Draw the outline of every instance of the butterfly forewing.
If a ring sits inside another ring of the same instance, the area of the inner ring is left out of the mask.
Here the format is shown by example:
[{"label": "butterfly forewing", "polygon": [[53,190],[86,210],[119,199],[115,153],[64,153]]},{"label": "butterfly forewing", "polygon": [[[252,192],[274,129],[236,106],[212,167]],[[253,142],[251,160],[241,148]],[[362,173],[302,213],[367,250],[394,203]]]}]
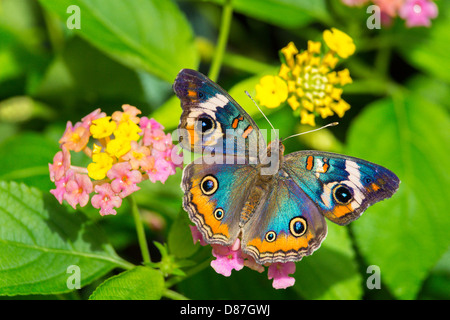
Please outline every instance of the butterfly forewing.
[{"label": "butterfly forewing", "polygon": [[251,117],[222,88],[200,73],[189,69],[183,69],[176,78],[173,87],[176,94],[180,98],[183,111],[178,128],[180,139],[180,143],[183,148],[192,152],[210,154],[224,154],[248,157],[254,159],[256,163],[260,153],[260,148],[265,150],[266,146],[264,139],[258,127]]},{"label": "butterfly forewing", "polygon": [[400,182],[396,175],[384,167],[357,158],[325,152],[313,151],[300,151],[287,155],[284,159],[283,166],[288,174],[317,205],[323,215],[332,221],[341,225],[345,225],[359,217],[370,205],[392,196],[398,188]]}]

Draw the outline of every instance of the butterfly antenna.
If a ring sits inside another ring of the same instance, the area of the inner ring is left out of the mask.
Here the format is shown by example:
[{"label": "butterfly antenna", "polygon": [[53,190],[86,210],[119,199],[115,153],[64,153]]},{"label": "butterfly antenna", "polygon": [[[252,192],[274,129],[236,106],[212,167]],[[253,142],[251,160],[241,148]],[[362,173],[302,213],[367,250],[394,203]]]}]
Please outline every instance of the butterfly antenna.
[{"label": "butterfly antenna", "polygon": [[296,134],[289,136],[288,137],[283,139],[282,142],[288,139],[298,136],[313,132],[318,131],[325,128],[338,125],[340,123],[336,122],[334,122],[329,124],[328,124],[319,128],[304,132]]},{"label": "butterfly antenna", "polygon": [[255,101],[251,96],[248,91],[245,90],[245,92],[250,99],[251,99],[258,109],[262,114],[264,117],[268,122],[272,128],[273,130],[277,135],[277,136],[279,140],[278,134],[276,130],[270,121],[258,105]]}]

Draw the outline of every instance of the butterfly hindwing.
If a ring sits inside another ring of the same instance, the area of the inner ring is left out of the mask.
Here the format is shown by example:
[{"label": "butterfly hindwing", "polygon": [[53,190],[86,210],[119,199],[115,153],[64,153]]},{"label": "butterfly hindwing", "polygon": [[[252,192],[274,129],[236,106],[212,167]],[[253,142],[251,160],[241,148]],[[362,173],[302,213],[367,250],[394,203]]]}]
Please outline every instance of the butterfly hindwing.
[{"label": "butterfly hindwing", "polygon": [[199,164],[191,163],[183,170],[182,188],[185,193],[183,201],[183,205],[185,209],[189,214],[191,220],[201,232],[205,240],[210,244],[232,245],[238,236],[240,231],[239,223],[242,209],[257,175],[257,171],[255,166],[246,164],[240,165],[236,164],[232,165],[222,164]]},{"label": "butterfly hindwing", "polygon": [[181,146],[185,149],[197,153],[206,152],[210,154],[222,154],[257,157],[260,147],[265,147],[265,143],[255,122],[226,91],[208,78],[195,70],[182,69],[174,82],[173,89],[180,100],[183,111],[178,128]]},{"label": "butterfly hindwing", "polygon": [[372,204],[392,196],[398,188],[400,182],[396,175],[384,167],[357,158],[325,152],[313,151],[300,151],[289,154],[285,157],[283,166],[288,174],[317,205],[325,217],[338,224],[344,225],[356,219]]},{"label": "butterfly hindwing", "polygon": [[327,233],[326,221],[312,201],[291,178],[288,177],[281,171],[272,181],[267,193],[260,202],[251,219],[243,228],[243,251],[251,256],[258,262],[262,264],[267,263],[297,261],[316,250],[324,239]]}]

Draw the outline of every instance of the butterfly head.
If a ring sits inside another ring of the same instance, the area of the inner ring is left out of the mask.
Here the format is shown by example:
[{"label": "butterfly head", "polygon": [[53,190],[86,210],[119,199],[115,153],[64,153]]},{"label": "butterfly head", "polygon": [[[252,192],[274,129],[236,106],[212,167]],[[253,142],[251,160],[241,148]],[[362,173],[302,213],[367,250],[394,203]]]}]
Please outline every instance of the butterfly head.
[{"label": "butterfly head", "polygon": [[280,139],[276,139],[272,141],[271,141],[268,146],[267,149],[267,157],[270,158],[274,155],[277,155],[280,161],[281,161],[282,157],[283,159],[285,148],[281,140]]},{"label": "butterfly head", "polygon": [[268,145],[267,149],[267,153],[261,156],[260,161],[260,176],[272,176],[276,174],[279,170],[283,161],[285,148],[281,141],[279,139],[275,139]]}]

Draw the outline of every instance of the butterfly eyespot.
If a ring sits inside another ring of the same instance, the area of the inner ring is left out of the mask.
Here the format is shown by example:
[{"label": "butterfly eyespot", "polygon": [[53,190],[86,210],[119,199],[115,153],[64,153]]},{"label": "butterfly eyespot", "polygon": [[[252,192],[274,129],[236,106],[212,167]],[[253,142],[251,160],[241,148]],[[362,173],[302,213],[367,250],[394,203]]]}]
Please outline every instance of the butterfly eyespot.
[{"label": "butterfly eyespot", "polygon": [[353,198],[352,190],[348,187],[344,185],[336,185],[333,189],[333,196],[336,201],[340,204],[341,204],[345,205],[351,202]]},{"label": "butterfly eyespot", "polygon": [[210,195],[214,194],[217,190],[219,185],[218,184],[218,180],[212,175],[206,175],[202,180],[200,184],[201,189],[202,193],[206,195]]},{"label": "butterfly eyespot", "polygon": [[201,132],[203,134],[208,134],[214,130],[215,128],[215,121],[208,115],[204,114],[200,116],[197,121],[197,126],[196,130],[197,132]]},{"label": "butterfly eyespot", "polygon": [[276,233],[274,231],[271,231],[267,232],[265,236],[265,240],[268,242],[272,242],[275,241],[276,237]]},{"label": "butterfly eyespot", "polygon": [[289,227],[290,227],[290,232],[293,236],[298,237],[302,236],[306,232],[307,228],[307,224],[306,220],[302,217],[296,217],[292,219],[291,219]]},{"label": "butterfly eyespot", "polygon": [[224,210],[221,208],[217,208],[214,212],[214,217],[218,220],[222,220],[224,216]]}]

